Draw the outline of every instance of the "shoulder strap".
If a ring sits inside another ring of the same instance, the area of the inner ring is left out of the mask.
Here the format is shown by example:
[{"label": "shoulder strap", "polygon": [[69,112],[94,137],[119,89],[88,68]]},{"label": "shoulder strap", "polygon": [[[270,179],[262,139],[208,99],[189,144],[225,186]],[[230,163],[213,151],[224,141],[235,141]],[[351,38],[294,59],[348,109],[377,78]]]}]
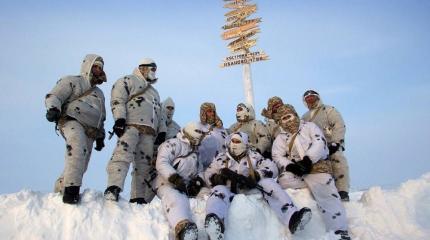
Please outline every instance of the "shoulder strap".
[{"label": "shoulder strap", "polygon": [[319,112],[322,107],[320,106],[314,113],[310,119],[309,122],[313,122],[313,121]]},{"label": "shoulder strap", "polygon": [[251,159],[250,158],[248,153],[247,158],[247,162],[249,166],[248,171],[250,177],[251,175],[251,178],[255,181],[256,179],[254,169],[252,165]]},{"label": "shoulder strap", "polygon": [[291,140],[288,146],[289,152],[290,156],[291,155],[291,151],[293,147],[295,139],[298,133],[297,131],[291,138]]}]

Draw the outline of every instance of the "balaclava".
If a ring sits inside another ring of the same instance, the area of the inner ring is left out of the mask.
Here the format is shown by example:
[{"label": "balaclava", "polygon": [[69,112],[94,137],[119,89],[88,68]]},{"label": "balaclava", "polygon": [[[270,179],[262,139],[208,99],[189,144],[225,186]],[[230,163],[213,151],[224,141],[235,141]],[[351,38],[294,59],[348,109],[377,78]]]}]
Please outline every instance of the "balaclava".
[{"label": "balaclava", "polygon": [[236,116],[237,121],[240,122],[247,122],[253,120],[255,117],[254,109],[253,109],[252,105],[244,103],[241,103],[237,105]]},{"label": "balaclava", "polygon": [[228,144],[228,149],[229,153],[235,160],[239,160],[243,158],[247,153],[248,147],[248,137],[246,133],[241,132],[237,132],[232,134],[231,133]]},{"label": "balaclava", "polygon": [[292,134],[296,133],[298,131],[300,123],[300,119],[297,113],[292,105],[286,104],[278,108],[277,112],[275,115],[275,120],[279,126],[286,131]]},{"label": "balaclava", "polygon": [[170,124],[172,121],[175,110],[175,105],[173,101],[169,96],[167,99],[162,102],[162,107],[164,110],[166,114],[167,120],[166,118],[167,124]]}]

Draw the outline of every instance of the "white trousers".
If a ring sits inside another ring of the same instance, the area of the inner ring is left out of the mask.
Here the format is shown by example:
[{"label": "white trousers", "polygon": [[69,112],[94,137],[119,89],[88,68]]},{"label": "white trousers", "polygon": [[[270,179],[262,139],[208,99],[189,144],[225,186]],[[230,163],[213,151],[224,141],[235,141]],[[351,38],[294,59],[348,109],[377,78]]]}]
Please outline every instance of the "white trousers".
[{"label": "white trousers", "polygon": [[186,195],[173,188],[173,187],[167,184],[164,184],[158,188],[157,192],[158,196],[161,200],[163,208],[169,223],[172,229],[175,229],[176,225],[180,222],[184,220],[188,220],[193,223],[192,216],[189,199]]},{"label": "white trousers", "polygon": [[136,198],[143,198],[149,203],[155,195],[155,193],[152,186],[156,176],[156,171],[152,164],[154,136],[140,133],[135,127],[126,127],[125,133],[118,139],[117,144],[112,157],[107,166],[108,180],[108,186],[114,185],[124,189],[124,184],[131,162],[133,167],[132,176],[131,191],[130,195],[131,199]]},{"label": "white trousers", "polygon": [[82,182],[83,174],[86,172],[91,154],[94,140],[87,137],[84,127],[76,120],[71,120],[66,122],[60,129],[61,133],[64,138],[66,143],[65,164],[63,172],[57,180],[55,184],[54,192],[63,192],[64,187],[75,186],[81,186]]},{"label": "white trousers", "polygon": [[295,189],[308,187],[316,201],[323,218],[328,231],[347,230],[348,225],[347,224],[346,212],[338,194],[338,191],[335,185],[335,181],[331,175],[326,173],[308,174],[300,178],[289,172],[284,172],[279,176],[278,183],[284,188],[293,188]]}]

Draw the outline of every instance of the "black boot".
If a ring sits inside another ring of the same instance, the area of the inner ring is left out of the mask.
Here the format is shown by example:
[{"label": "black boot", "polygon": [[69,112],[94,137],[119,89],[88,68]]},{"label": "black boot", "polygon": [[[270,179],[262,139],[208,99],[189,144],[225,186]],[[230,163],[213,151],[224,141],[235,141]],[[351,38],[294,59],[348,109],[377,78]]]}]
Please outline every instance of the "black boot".
[{"label": "black boot", "polygon": [[114,186],[110,186],[105,190],[104,195],[104,196],[106,200],[115,201],[117,202],[119,198],[119,193],[121,192],[121,188],[118,187],[118,186],[112,185]]},{"label": "black boot", "polygon": [[63,203],[72,204],[76,204],[79,202],[80,198],[79,194],[80,190],[80,186],[68,186],[70,187],[65,187],[63,197]]},{"label": "black boot", "polygon": [[337,193],[339,193],[341,200],[341,201],[348,202],[349,202],[350,199],[349,196],[348,192],[344,191],[340,191]]},{"label": "black boot", "polygon": [[349,237],[348,231],[344,230],[339,230],[335,231],[335,235],[338,237],[338,240],[351,240],[350,235]]},{"label": "black boot", "polygon": [[196,224],[191,222],[187,220],[183,220],[176,225],[175,230],[175,240],[197,240],[198,238],[198,230]]},{"label": "black boot", "polygon": [[224,226],[223,222],[216,214],[212,213],[211,213],[207,215],[205,219],[205,228],[207,235],[208,233],[209,240],[223,240],[224,238]]},{"label": "black boot", "polygon": [[132,203],[143,204],[147,204],[147,203],[144,198],[133,198],[132,200],[131,198],[129,202]]},{"label": "black boot", "polygon": [[289,221],[289,229],[291,233],[292,234],[293,234],[298,230],[303,230],[305,225],[310,221],[312,214],[311,210],[309,208],[305,207],[298,211],[294,212]]}]

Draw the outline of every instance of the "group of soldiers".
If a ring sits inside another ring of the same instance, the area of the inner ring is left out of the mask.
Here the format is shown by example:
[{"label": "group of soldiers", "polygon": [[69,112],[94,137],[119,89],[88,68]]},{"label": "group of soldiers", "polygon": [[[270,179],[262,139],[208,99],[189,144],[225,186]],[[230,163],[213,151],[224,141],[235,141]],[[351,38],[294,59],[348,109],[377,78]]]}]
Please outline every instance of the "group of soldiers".
[{"label": "group of soldiers", "polygon": [[[246,103],[239,103],[236,108],[236,123],[225,129],[214,104],[206,102],[201,105],[199,121],[187,123],[182,129],[173,119],[175,104],[170,97],[161,103],[159,93],[155,88],[157,64],[151,58],[143,58],[132,73],[119,79],[114,83],[111,94],[111,109],[115,122],[110,137],[114,134],[118,137],[116,147],[106,169],[108,174],[107,187],[104,194],[106,200],[118,201],[131,163],[132,165],[130,203],[148,204],[156,194],[160,198],[169,223],[177,239],[197,239],[198,233],[196,224],[192,220],[189,198],[208,193],[206,206],[205,229],[210,240],[224,239],[224,224],[230,204],[236,194],[260,194],[292,234],[304,228],[311,218],[311,210],[305,206],[299,210],[284,189],[291,188],[309,188],[318,205],[328,231],[333,231],[339,239],[350,239],[345,210],[341,201],[349,201],[349,171],[344,152],[345,125],[340,114],[334,107],[323,104],[317,91],[309,90],[304,93],[303,100],[309,111],[300,118],[292,105],[286,104],[278,97],[271,97],[261,114],[265,119],[265,123],[256,119],[253,106]],[[55,184],[55,192],[61,192],[63,203],[74,204],[79,202],[83,175],[87,169],[93,145],[95,150],[100,151],[104,148],[105,132],[104,123],[106,116],[104,93],[96,86],[106,82],[103,57],[89,53],[83,60],[80,75],[62,77],[45,98],[47,120],[55,123],[66,143],[65,168]]]}]

